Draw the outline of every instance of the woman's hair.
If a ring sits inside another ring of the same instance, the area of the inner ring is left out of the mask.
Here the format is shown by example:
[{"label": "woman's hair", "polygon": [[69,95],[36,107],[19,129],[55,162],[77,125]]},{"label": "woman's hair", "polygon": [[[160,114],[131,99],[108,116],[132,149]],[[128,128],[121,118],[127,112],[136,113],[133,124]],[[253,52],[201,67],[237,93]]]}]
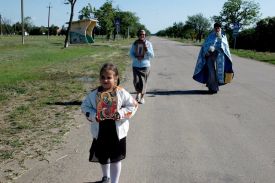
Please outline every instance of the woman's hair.
[{"label": "woman's hair", "polygon": [[146,35],[146,31],[143,29],[139,29],[137,32],[137,36],[138,38],[143,31]]},{"label": "woman's hair", "polygon": [[110,63],[106,63],[101,67],[100,72],[100,76],[105,72],[110,70],[114,72],[118,79],[117,80],[117,85],[121,84],[120,83],[119,77],[119,73],[117,68],[114,64]]}]

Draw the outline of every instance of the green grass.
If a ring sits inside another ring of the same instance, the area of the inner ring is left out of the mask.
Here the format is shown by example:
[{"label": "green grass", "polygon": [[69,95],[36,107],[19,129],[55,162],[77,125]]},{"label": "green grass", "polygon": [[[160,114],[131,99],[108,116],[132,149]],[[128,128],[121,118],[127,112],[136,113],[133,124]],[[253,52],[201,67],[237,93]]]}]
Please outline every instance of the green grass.
[{"label": "green grass", "polygon": [[[76,102],[80,103],[88,88],[91,89],[98,85],[98,80],[99,70],[103,63],[108,62],[112,62],[118,66],[121,78],[124,78],[125,69],[130,66],[130,59],[128,55],[130,43],[134,40],[127,40],[107,41],[103,39],[96,39],[95,44],[85,44],[71,45],[65,49],[63,47],[64,37],[53,36],[49,39],[45,36],[31,36],[25,37],[25,44],[21,45],[21,37],[17,36],[0,36],[0,144],[1,148],[0,153],[0,163],[6,160],[11,159],[17,160],[21,162],[27,157],[43,156],[57,144],[62,141],[62,136],[73,126],[77,123],[73,118],[73,112],[80,109]],[[89,78],[88,82],[82,78]]]},{"label": "green grass", "polygon": [[66,49],[63,49],[62,42],[58,43],[57,40],[48,40],[43,37],[39,37],[35,38],[28,38],[31,40],[26,40],[26,45],[17,45],[14,47],[13,43],[11,46],[7,45],[0,46],[1,53],[0,62],[0,84],[13,84],[19,81],[32,81],[44,79],[48,77],[48,73],[44,70],[53,66],[60,66],[69,64],[78,60],[85,59],[90,60],[89,56],[92,57],[90,61],[95,58],[94,55],[101,55],[97,52],[106,53],[112,49],[108,45],[104,46],[96,47],[84,45],[72,46]]},{"label": "green grass", "polygon": [[202,42],[197,42],[194,40],[187,39],[177,38],[169,38],[169,40],[171,40],[184,43],[185,44],[199,46],[203,45],[202,44]]},{"label": "green grass", "polygon": [[231,49],[231,52],[236,55],[241,57],[248,58],[260,61],[265,62],[272,64],[275,64],[275,53],[267,52],[259,52],[248,50],[247,50],[235,49],[237,50]]}]

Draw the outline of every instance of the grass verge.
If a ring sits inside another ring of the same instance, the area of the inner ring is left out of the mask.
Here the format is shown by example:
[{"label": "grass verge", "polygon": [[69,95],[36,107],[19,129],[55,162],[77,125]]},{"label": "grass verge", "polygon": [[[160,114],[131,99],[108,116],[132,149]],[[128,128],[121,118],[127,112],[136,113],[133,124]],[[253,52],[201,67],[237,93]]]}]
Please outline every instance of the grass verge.
[{"label": "grass verge", "polygon": [[99,70],[103,63],[108,62],[112,62],[118,66],[123,81],[125,69],[130,65],[130,60],[128,56],[129,46],[132,40],[122,40],[114,41],[96,40],[94,44],[71,45],[64,50],[63,45],[64,37],[52,37],[48,38],[43,36],[31,37],[25,37],[25,44],[21,46],[20,37],[6,37],[2,36],[0,42],[0,164],[11,161],[16,161],[23,166],[24,158],[35,158],[44,159],[46,153],[55,148],[57,143],[61,142],[63,136],[71,127],[76,125],[73,119],[72,112],[79,109],[81,101],[87,90],[86,85],[93,89],[98,83],[98,78]]}]

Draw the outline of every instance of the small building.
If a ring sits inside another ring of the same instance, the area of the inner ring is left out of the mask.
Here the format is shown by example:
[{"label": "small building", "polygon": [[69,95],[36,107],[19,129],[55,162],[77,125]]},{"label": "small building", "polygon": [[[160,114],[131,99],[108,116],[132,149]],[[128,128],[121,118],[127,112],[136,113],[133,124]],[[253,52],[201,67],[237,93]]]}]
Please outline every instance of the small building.
[{"label": "small building", "polygon": [[71,25],[70,36],[70,42],[71,44],[84,43],[94,43],[94,40],[92,36],[93,30],[96,25],[97,21],[98,20],[92,19],[87,19],[83,20],[73,21]]}]

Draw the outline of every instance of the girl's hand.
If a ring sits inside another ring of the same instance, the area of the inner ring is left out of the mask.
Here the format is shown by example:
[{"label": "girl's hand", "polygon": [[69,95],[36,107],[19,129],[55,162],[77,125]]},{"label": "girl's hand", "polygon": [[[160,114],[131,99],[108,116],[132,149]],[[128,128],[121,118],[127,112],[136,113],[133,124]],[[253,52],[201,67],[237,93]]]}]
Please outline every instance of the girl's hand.
[{"label": "girl's hand", "polygon": [[86,118],[88,121],[93,122],[91,119],[87,118]]},{"label": "girl's hand", "polygon": [[116,111],[114,115],[115,121],[121,120],[120,119],[121,117],[119,113],[117,112]]},{"label": "girl's hand", "polygon": [[91,122],[94,122],[88,117],[90,117],[90,113],[88,112],[87,111],[85,115],[87,120]]}]

